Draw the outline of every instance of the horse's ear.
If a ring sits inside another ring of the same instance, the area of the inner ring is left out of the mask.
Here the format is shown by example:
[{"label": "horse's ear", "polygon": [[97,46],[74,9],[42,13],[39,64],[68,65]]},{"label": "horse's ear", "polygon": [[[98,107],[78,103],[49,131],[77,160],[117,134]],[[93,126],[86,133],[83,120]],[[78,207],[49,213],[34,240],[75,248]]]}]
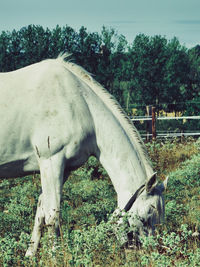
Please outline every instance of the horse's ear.
[{"label": "horse's ear", "polygon": [[148,192],[148,193],[152,191],[152,189],[156,186],[157,182],[157,177],[156,172],[154,173],[153,174],[148,180],[146,183],[145,187],[147,192]]},{"label": "horse's ear", "polygon": [[158,186],[158,188],[161,192],[161,193],[166,190],[168,181],[168,175],[163,182]]}]

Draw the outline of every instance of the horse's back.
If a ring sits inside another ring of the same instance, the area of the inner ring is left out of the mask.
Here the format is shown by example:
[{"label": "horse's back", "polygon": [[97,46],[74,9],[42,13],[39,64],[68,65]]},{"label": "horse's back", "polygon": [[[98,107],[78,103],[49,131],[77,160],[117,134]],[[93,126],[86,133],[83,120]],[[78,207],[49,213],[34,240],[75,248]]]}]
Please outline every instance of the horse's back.
[{"label": "horse's back", "polygon": [[79,145],[94,134],[91,115],[89,109],[80,89],[84,87],[81,81],[68,70],[57,60],[47,60],[13,72],[0,74],[0,115],[1,119],[0,140],[0,165],[18,160],[27,161],[34,156],[36,146],[40,154],[47,156],[50,152],[55,153],[66,147],[66,156],[69,156],[79,150]]}]

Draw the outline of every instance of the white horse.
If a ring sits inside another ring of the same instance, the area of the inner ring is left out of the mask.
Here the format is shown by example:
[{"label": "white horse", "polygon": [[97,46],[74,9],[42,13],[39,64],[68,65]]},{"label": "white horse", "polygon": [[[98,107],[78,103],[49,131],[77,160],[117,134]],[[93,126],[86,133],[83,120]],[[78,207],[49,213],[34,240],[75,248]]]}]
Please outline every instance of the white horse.
[{"label": "white horse", "polygon": [[129,223],[138,229],[138,235],[145,232],[148,234],[152,232],[155,224],[159,222],[164,213],[164,207],[162,195],[165,184],[158,185],[143,143],[138,133],[115,99],[82,68],[65,60],[66,54],[54,59],[49,59],[9,73],[0,73],[0,116],[1,120],[0,137],[0,177],[3,178],[23,176],[37,172],[41,175],[42,192],[39,198],[33,231],[30,245],[25,256],[32,256],[36,253],[41,235],[41,230],[44,224],[56,231],[59,225],[59,217],[62,188],[71,170],[77,169],[93,154],[102,164],[108,173],[117,192],[118,208],[130,214]]}]

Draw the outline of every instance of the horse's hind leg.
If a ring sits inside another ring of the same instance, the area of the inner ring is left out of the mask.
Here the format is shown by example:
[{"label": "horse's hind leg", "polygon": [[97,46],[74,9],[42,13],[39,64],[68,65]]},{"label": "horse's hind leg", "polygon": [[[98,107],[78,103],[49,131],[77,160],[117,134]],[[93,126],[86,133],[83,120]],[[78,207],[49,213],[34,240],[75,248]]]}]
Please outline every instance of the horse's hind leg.
[{"label": "horse's hind leg", "polygon": [[39,242],[41,234],[41,229],[43,226],[43,224],[46,224],[51,232],[56,233],[58,232],[59,224],[60,203],[62,190],[63,181],[64,165],[64,157],[62,151],[54,155],[47,159],[39,159],[41,179],[42,193],[39,200],[35,219],[35,223],[32,235],[31,242],[30,246],[25,256],[33,256],[36,252]]}]

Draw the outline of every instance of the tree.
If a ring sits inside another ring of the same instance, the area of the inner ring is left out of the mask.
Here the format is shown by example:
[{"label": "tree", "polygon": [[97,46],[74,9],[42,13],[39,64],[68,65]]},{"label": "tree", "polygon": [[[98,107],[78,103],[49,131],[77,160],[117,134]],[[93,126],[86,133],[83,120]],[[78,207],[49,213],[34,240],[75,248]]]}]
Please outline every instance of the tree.
[{"label": "tree", "polygon": [[129,69],[130,77],[132,81],[134,89],[132,95],[132,99],[134,99],[138,102],[145,105],[154,104],[159,110],[161,103],[176,103],[185,100],[183,93],[183,85],[186,91],[189,79],[188,74],[190,70],[190,64],[186,48],[180,45],[179,41],[175,38],[174,38],[168,42],[165,37],[158,36],[150,37],[140,34],[135,39],[132,46],[129,49],[130,58],[131,64],[128,65]]},{"label": "tree", "polygon": [[187,98],[191,98],[189,99],[195,98],[200,96],[199,94],[200,90],[200,45],[198,45],[188,51],[189,60],[190,64],[189,81],[188,88],[189,86],[187,93],[188,93]]},{"label": "tree", "polygon": [[0,36],[0,72],[4,72],[9,71],[10,66],[9,55],[9,51],[8,47],[9,49],[10,38],[10,34],[4,31],[3,31]]},{"label": "tree", "polygon": [[85,27],[81,27],[77,36],[77,41],[76,39],[77,44],[77,48],[74,55],[76,59],[76,62],[85,68],[92,74],[96,74],[99,62],[100,51],[101,47],[101,39],[98,33],[88,33],[86,28]]},{"label": "tree", "polygon": [[124,62],[127,60],[126,55],[127,43],[126,38],[122,35],[117,34],[114,29],[110,29],[103,27],[100,35],[101,39],[101,47],[99,57],[99,61],[97,70],[96,75],[97,80],[112,94],[115,96],[122,106],[125,103],[123,90],[124,80],[123,73],[122,69],[124,69]]},{"label": "tree", "polygon": [[[200,45],[188,50],[175,38],[169,41],[164,37],[158,35],[151,37],[141,34],[137,36],[132,44],[128,46],[126,38],[122,35],[118,35],[114,29],[110,29],[103,27],[101,33],[89,33],[85,27],[81,27],[78,32],[67,25],[63,27],[57,25],[53,30],[45,29],[41,26],[30,25],[18,31],[4,32],[0,33],[0,71],[8,71],[20,68],[47,58],[53,58],[57,57],[59,53],[64,52],[72,53],[72,59],[91,73],[95,75],[95,79],[101,83],[109,92],[115,96],[120,103],[127,111],[131,111],[131,104],[137,104],[143,106],[151,104],[156,105],[158,110],[163,108],[170,110],[185,110],[185,102],[189,100],[194,100],[199,97],[200,79]],[[173,105],[182,101],[183,105]],[[168,103],[164,106],[160,104]]]}]

